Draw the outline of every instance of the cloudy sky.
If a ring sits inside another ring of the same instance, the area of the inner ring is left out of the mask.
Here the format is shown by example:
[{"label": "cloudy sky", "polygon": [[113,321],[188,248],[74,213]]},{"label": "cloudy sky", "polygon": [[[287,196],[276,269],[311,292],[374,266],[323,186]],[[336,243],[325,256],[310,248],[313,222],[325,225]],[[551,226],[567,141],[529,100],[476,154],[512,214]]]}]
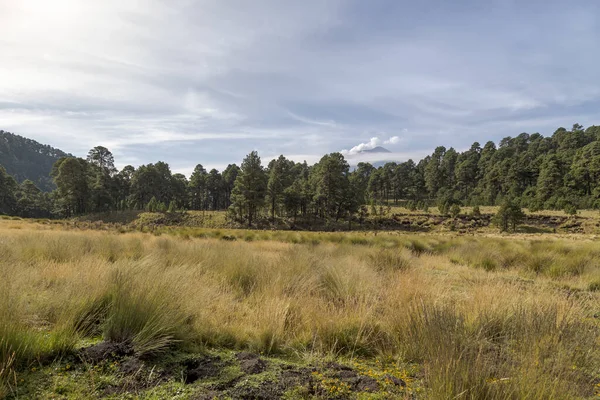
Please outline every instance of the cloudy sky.
[{"label": "cloudy sky", "polygon": [[0,0],[0,128],[46,143],[80,156],[97,144],[113,150],[119,166],[165,160],[177,171],[189,173],[198,162],[210,168],[239,162],[250,150],[258,150],[264,160],[282,153],[298,161],[315,162],[324,153],[345,150],[349,156],[361,149],[383,144],[396,159],[419,158],[441,144],[464,150],[474,141],[496,140],[524,132],[550,134],[559,126],[600,124],[600,5],[599,1],[509,0],[303,0]]}]

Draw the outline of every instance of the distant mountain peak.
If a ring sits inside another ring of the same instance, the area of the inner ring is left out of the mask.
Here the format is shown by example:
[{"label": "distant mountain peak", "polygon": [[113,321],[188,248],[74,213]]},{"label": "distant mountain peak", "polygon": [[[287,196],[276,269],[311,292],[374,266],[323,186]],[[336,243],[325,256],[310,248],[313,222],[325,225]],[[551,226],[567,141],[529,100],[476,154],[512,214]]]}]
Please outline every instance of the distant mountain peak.
[{"label": "distant mountain peak", "polygon": [[369,149],[360,151],[360,153],[390,153],[392,152],[382,146],[378,146],[371,149]]}]

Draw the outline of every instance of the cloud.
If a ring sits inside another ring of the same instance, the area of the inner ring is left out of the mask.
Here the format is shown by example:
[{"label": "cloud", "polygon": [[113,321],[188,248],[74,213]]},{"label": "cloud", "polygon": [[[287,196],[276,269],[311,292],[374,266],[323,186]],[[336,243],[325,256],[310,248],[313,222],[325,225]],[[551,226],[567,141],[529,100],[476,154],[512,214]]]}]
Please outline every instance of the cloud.
[{"label": "cloud", "polygon": [[370,150],[381,145],[394,145],[400,143],[401,139],[399,136],[392,136],[387,139],[383,140],[380,138],[375,136],[370,138],[369,142],[360,143],[349,150],[344,149],[341,152],[343,155],[348,156],[359,154],[366,150]]},{"label": "cloud", "polygon": [[[348,156],[379,146],[402,147],[402,154],[425,155],[438,145],[465,149],[474,141],[496,140],[525,131],[551,134],[559,125],[595,124],[600,103],[600,44],[599,3],[591,0],[579,1],[576,6],[557,0],[542,2],[495,1],[491,2],[433,0],[429,2],[344,0],[291,2],[272,0],[241,1],[157,0],[84,2],[75,0],[36,0],[0,1],[0,127],[82,156],[97,144],[109,145],[119,163],[148,163],[161,159],[184,169],[199,162],[217,166],[238,162],[253,148],[266,156],[283,154],[318,160],[322,155],[345,147]],[[393,137],[378,133],[365,142],[364,132],[389,132]]]},{"label": "cloud", "polygon": [[352,166],[356,166],[360,162],[378,163],[393,162],[399,163],[407,161],[410,159],[417,160],[425,157],[432,152],[425,150],[416,151],[403,152],[379,153],[361,153],[347,156],[348,163]]},{"label": "cloud", "polygon": [[398,136],[393,136],[388,139],[389,140],[384,141],[384,144],[396,144],[400,142],[400,137]]},{"label": "cloud", "polygon": [[341,153],[345,155],[350,155],[357,154],[365,150],[369,150],[374,148],[378,146],[381,142],[381,140],[377,137],[372,137],[368,142],[362,143],[359,144],[353,147],[349,150],[342,150]]}]

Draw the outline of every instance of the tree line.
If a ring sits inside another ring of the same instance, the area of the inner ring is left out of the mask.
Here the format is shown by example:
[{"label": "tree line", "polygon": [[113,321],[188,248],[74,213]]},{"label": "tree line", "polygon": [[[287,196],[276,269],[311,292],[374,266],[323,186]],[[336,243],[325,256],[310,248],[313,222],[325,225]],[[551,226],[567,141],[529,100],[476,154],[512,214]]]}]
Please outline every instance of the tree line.
[{"label": "tree line", "polygon": [[88,213],[121,210],[171,211],[180,210],[229,210],[231,218],[251,225],[260,218],[306,218],[326,220],[359,220],[385,205],[402,204],[414,209],[436,205],[444,213],[449,213],[453,206],[499,205],[509,200],[513,204],[533,210],[600,208],[600,127],[594,126],[585,129],[577,123],[569,130],[560,127],[551,137],[526,133],[502,139],[497,146],[492,140],[482,146],[476,142],[463,152],[441,146],[436,148],[433,153],[416,163],[412,160],[398,163],[389,162],[379,167],[361,161],[353,170],[341,153],[326,154],[317,164],[298,163],[281,156],[264,165],[256,152],[251,152],[240,165],[230,164],[222,172],[215,169],[208,171],[199,163],[189,178],[181,174],[171,172],[169,165],[162,161],[137,167],[127,166],[119,171],[115,168],[113,155],[108,149],[98,146],[89,151],[86,159],[67,156],[59,159],[52,168],[50,175],[57,188],[51,193],[43,193],[30,180],[19,184],[0,167],[0,213],[32,217],[62,216],[67,217]]}]

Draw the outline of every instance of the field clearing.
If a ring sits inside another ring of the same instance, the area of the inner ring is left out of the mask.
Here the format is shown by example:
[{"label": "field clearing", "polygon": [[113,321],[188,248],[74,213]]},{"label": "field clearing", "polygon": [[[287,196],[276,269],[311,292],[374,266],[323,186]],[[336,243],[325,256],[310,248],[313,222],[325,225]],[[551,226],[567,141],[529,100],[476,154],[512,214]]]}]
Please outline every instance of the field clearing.
[{"label": "field clearing", "polygon": [[[256,398],[256,392],[291,399],[319,398],[546,399],[592,398],[600,393],[600,242],[591,235],[460,236],[455,234],[329,233],[173,228],[166,235],[94,230],[16,220],[0,220],[0,393],[10,398],[213,398]],[[190,382],[190,360],[218,360],[217,374]],[[89,358],[90,348],[107,343],[126,345],[128,350],[118,357]],[[256,355],[264,370],[247,372],[242,354]],[[277,386],[291,370],[301,378],[284,387]],[[123,366],[136,365],[135,373]]]}]

